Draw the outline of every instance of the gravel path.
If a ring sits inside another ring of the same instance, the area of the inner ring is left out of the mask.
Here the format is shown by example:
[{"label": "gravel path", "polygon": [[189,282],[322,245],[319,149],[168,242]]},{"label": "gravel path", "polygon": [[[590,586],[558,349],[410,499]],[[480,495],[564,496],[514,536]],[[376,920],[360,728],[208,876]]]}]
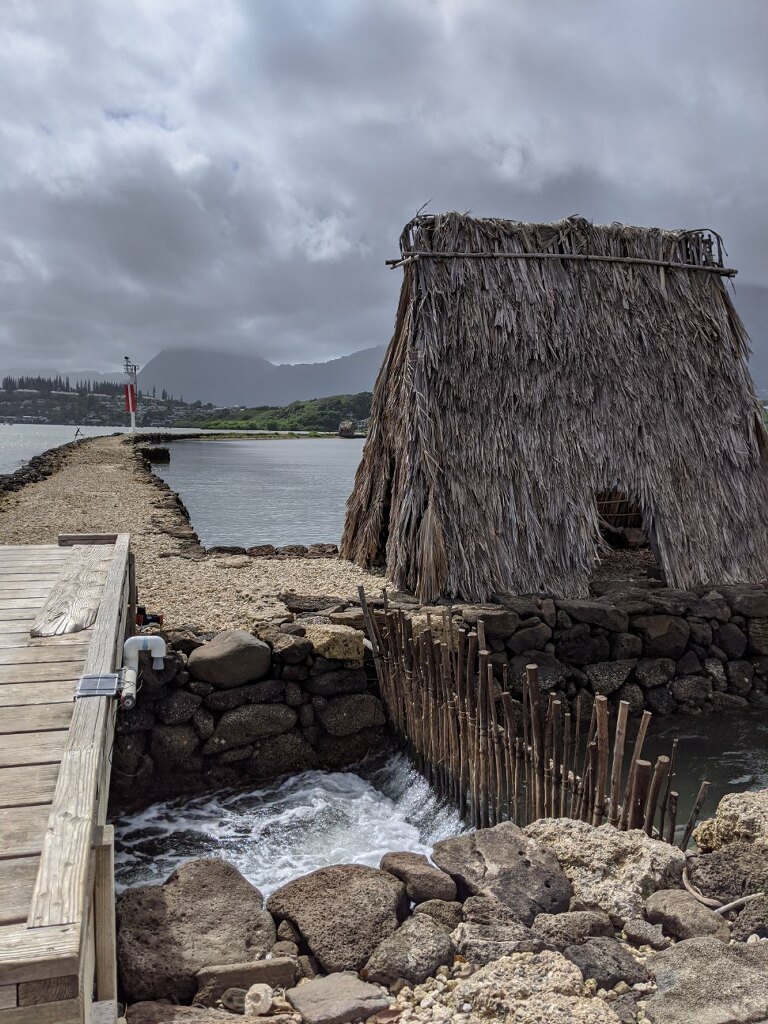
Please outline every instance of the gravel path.
[{"label": "gravel path", "polygon": [[163,611],[168,627],[187,625],[207,630],[252,626],[287,614],[277,595],[285,591],[343,596],[354,593],[361,582],[374,593],[380,590],[385,577],[368,573],[340,559],[269,559],[208,555],[196,559],[184,554],[184,543],[163,531],[188,525],[156,485],[135,454],[133,444],[121,437],[96,438],[73,451],[62,468],[49,478],[0,499],[0,544],[55,544],[59,533],[129,532],[136,557],[139,600],[150,611]]}]

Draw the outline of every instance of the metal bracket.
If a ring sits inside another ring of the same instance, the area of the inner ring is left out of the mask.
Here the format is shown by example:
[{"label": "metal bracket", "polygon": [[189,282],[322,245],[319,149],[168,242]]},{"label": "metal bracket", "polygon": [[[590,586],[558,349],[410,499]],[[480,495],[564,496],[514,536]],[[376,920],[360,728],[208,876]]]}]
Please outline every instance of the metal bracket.
[{"label": "metal bracket", "polygon": [[122,672],[91,674],[81,676],[75,689],[74,699],[86,697],[118,697],[122,684]]}]

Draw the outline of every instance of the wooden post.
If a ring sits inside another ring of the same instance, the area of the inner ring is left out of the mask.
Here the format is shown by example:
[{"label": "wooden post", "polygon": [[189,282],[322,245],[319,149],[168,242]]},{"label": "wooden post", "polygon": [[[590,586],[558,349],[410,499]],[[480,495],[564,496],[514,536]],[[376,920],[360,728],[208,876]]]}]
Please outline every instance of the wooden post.
[{"label": "wooden post", "polygon": [[115,922],[114,863],[114,829],[112,825],[105,825],[98,831],[95,854],[94,904],[96,997],[100,1001],[117,999],[116,929]]},{"label": "wooden post", "polygon": [[607,697],[599,694],[595,699],[597,726],[597,769],[595,785],[595,799],[591,823],[595,826],[599,826],[603,820],[606,795],[606,788],[608,773],[609,745],[608,722],[608,706]]},{"label": "wooden post", "polygon": [[632,791],[630,798],[628,825],[629,829],[641,828],[644,820],[644,809],[646,802],[650,783],[652,766],[650,762],[645,760],[637,760],[634,765],[634,773]]},{"label": "wooden post", "polygon": [[611,787],[608,814],[609,824],[616,826],[618,822],[618,801],[624,753],[629,706],[628,701],[619,701],[614,744],[613,760],[611,778]]},{"label": "wooden post", "polygon": [[651,836],[656,813],[656,806],[663,786],[669,774],[670,764],[670,758],[665,755],[660,755],[656,762],[646,804],[643,827],[647,835]]},{"label": "wooden post", "polygon": [[701,785],[692,811],[685,828],[683,836],[680,843],[680,849],[684,851],[686,850],[700,812],[705,801],[707,793],[710,787],[710,783],[704,780]]},{"label": "wooden post", "polygon": [[634,782],[634,776],[637,762],[641,755],[645,737],[652,716],[650,712],[644,711],[642,716],[634,746],[631,762],[624,794],[624,798],[618,828],[623,829],[628,828],[628,823],[630,811],[631,795]]},{"label": "wooden post", "polygon": [[667,810],[666,827],[664,837],[668,843],[674,844],[677,814],[678,800],[678,793],[675,791],[670,791],[668,797]]},{"label": "wooden post", "polygon": [[533,752],[534,818],[539,819],[544,817],[544,741],[540,702],[540,686],[537,666],[533,663],[526,666]]}]

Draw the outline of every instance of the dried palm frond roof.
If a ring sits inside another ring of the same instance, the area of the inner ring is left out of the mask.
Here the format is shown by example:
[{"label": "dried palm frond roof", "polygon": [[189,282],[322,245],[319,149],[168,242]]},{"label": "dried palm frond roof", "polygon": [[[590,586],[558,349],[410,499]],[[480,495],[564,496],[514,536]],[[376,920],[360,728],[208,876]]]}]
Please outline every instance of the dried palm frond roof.
[{"label": "dried palm frond roof", "polygon": [[670,586],[766,579],[768,573],[768,440],[747,368],[748,338],[726,290],[720,237],[712,233],[594,225],[579,217],[539,225],[450,214],[418,217],[406,226],[400,241],[404,276],[394,333],[376,384],[368,437],[347,512],[341,554],[363,565],[385,562],[394,583],[428,601],[446,595],[481,601],[494,592],[584,594],[601,543],[595,494],[617,490],[638,504]]}]

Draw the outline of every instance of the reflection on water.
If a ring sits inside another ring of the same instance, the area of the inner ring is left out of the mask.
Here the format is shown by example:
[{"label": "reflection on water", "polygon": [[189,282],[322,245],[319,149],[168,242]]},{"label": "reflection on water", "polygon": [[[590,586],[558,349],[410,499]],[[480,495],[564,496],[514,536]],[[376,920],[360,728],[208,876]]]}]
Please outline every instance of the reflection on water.
[{"label": "reflection on water", "polygon": [[171,463],[153,467],[155,472],[179,493],[190,514],[191,521],[204,546],[309,543],[338,543],[342,533],[346,504],[362,452],[363,439],[318,438],[290,439],[277,440],[181,441],[171,445]]},{"label": "reflection on water", "polygon": [[429,854],[435,841],[463,831],[457,814],[439,803],[421,776],[398,754],[360,768],[361,773],[309,771],[260,789],[248,791],[222,791],[202,797],[155,804],[143,812],[119,819],[116,823],[116,880],[119,887],[164,880],[182,861],[199,856],[222,856],[235,865],[258,888],[267,894],[289,880],[326,865],[352,863],[377,866],[384,853],[395,850],[409,850]]}]

